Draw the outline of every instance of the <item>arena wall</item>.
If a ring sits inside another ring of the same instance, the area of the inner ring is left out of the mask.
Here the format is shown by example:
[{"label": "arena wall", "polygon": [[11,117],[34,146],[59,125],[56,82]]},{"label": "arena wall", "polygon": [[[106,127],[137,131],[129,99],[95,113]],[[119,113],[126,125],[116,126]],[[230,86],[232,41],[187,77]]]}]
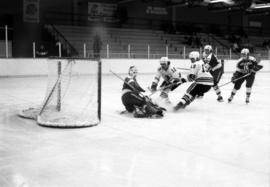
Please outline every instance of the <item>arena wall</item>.
[{"label": "arena wall", "polygon": [[[21,77],[28,76],[46,76],[48,70],[47,59],[37,59],[29,58],[19,59],[11,58],[7,59],[3,58],[0,61],[0,77],[18,77],[23,76]],[[130,66],[133,65],[137,66],[140,73],[145,74],[151,74],[155,73],[159,63],[158,59],[102,59],[102,73],[105,75],[110,74],[110,70],[120,74],[125,74]],[[189,68],[190,62],[188,59],[171,59],[171,63],[181,71],[181,68]],[[236,60],[227,60],[224,62],[225,66],[225,72],[229,73],[235,71]],[[262,60],[261,63],[264,67],[261,72],[270,72],[270,60]]]}]

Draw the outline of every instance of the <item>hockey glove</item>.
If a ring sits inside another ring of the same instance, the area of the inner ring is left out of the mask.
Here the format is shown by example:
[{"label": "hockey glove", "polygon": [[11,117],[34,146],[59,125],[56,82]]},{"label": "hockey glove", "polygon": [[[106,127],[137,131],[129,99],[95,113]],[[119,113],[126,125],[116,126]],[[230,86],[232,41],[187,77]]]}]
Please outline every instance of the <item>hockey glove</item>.
[{"label": "hockey glove", "polygon": [[182,84],[182,80],[183,78],[180,79],[176,78],[174,79],[172,79],[171,82],[171,86],[170,90],[172,91],[176,89],[178,86]]},{"label": "hockey glove", "polygon": [[188,81],[184,78],[182,78],[180,79],[181,83],[184,83]]},{"label": "hockey glove", "polygon": [[257,65],[259,64],[255,65],[254,68],[250,71],[253,73],[255,73],[263,68],[263,66],[261,65]]},{"label": "hockey glove", "polygon": [[196,77],[194,74],[189,74],[187,77],[188,81],[192,82],[193,81],[197,78]]},{"label": "hockey glove", "polygon": [[176,78],[175,78],[171,80],[170,79],[170,84],[176,84],[181,81],[179,80],[181,79]]},{"label": "hockey glove", "polygon": [[207,62],[204,66],[204,70],[207,72],[211,71],[213,69],[211,67]]},{"label": "hockey glove", "polygon": [[151,86],[151,91],[153,92],[157,91],[157,83],[153,82]]}]

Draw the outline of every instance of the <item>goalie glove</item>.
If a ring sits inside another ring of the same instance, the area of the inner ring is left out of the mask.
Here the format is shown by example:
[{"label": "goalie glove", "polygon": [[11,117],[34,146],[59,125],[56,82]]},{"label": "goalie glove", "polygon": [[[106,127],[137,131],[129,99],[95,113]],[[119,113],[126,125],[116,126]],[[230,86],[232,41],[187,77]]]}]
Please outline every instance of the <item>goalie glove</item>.
[{"label": "goalie glove", "polygon": [[152,93],[153,92],[157,91],[157,83],[153,82],[150,89],[151,89]]}]

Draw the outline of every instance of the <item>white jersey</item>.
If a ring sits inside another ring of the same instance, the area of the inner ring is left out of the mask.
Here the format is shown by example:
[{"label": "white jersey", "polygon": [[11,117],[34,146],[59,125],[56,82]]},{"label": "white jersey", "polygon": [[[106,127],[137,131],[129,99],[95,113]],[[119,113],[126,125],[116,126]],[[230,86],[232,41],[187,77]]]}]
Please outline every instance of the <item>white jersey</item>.
[{"label": "white jersey", "polygon": [[197,61],[191,64],[191,66],[190,71],[188,75],[192,74],[195,75],[195,82],[199,84],[208,85],[213,85],[213,78],[211,74],[209,72],[205,71],[204,67],[205,65],[203,61],[202,60],[198,60],[200,61]]},{"label": "white jersey", "polygon": [[167,70],[165,70],[161,67],[158,68],[156,75],[153,82],[157,83],[157,85],[160,79],[161,76],[164,80],[164,81],[169,82],[173,79],[178,78],[176,79],[180,79],[181,78],[181,74],[176,68],[171,66],[170,64]]}]

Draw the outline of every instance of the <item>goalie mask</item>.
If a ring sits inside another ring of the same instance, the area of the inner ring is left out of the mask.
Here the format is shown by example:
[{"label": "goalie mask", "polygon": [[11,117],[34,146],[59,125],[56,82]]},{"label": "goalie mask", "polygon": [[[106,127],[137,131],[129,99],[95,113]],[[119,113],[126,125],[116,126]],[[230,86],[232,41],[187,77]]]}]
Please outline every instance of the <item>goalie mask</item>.
[{"label": "goalie mask", "polygon": [[244,48],[241,50],[241,57],[244,59],[248,59],[249,53],[250,53],[249,50],[250,49]]},{"label": "goalie mask", "polygon": [[191,53],[190,51],[189,58],[191,61],[193,63],[200,60],[200,55],[198,51],[192,51]]},{"label": "goalie mask", "polygon": [[135,66],[130,66],[128,73],[129,76],[133,78],[135,78],[137,76],[138,72],[137,67]]},{"label": "goalie mask", "polygon": [[204,53],[206,57],[211,53],[212,53],[213,50],[211,45],[205,45],[204,48]]},{"label": "goalie mask", "polygon": [[161,64],[162,69],[167,70],[170,64],[170,62],[168,58],[169,57],[161,57],[160,62],[160,66]]}]

